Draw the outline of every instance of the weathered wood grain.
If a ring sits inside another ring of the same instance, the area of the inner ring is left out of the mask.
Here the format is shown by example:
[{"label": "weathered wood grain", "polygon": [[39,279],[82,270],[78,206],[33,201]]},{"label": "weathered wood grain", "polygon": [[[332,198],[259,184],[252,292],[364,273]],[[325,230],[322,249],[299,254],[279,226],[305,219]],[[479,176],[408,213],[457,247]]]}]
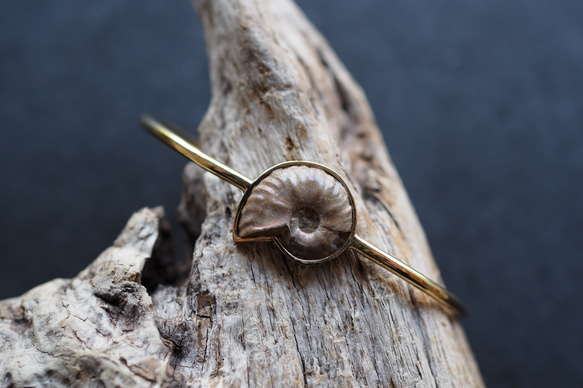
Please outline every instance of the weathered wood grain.
[{"label": "weathered wood grain", "polygon": [[[308,267],[291,262],[271,244],[233,244],[231,232],[233,217],[242,192],[191,164],[184,171],[185,186],[179,216],[196,242],[190,271],[182,271],[167,258],[165,232],[158,213],[145,209],[135,214],[115,244],[73,280],[56,280],[36,288],[21,297],[0,302],[0,382],[4,385],[210,386],[316,386],[479,387],[484,385],[460,324],[433,301],[383,269],[350,252],[332,262]],[[355,194],[359,217],[358,234],[438,281],[440,276],[416,216],[387,151],[365,97],[324,40],[290,0],[195,0],[207,41],[213,99],[199,130],[201,149],[252,178],[278,162],[297,159],[319,162],[339,171]]]}]

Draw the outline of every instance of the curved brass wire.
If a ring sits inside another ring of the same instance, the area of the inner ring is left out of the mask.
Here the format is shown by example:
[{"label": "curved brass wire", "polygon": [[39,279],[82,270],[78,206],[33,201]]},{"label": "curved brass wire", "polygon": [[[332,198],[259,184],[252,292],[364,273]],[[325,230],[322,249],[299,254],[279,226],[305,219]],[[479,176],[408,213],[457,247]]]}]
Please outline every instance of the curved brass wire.
[{"label": "curved brass wire", "polygon": [[[343,250],[350,248],[358,252],[369,259],[417,288],[449,308],[451,308],[460,315],[466,315],[466,310],[462,302],[443,287],[401,261],[371,244],[360,237],[353,230],[350,244],[346,244]],[[144,116],[141,121],[142,126],[149,132],[166,144],[180,153],[201,167],[229,183],[245,191],[253,187],[254,181],[207,155],[194,145],[194,139],[188,134],[177,129],[171,129],[150,117]],[[305,264],[307,261],[289,254],[282,246],[275,241],[277,246],[287,255],[293,259]],[[335,253],[332,257],[338,257]],[[325,169],[332,171],[326,167]]]},{"label": "curved brass wire", "polygon": [[148,116],[142,116],[141,123],[145,129],[167,145],[176,150],[199,166],[231,184],[245,191],[253,184],[252,180],[209,156],[204,153],[197,147],[193,144],[194,142],[190,135],[175,128],[172,130],[167,127],[158,121]]},{"label": "curved brass wire", "polygon": [[359,236],[355,235],[352,242],[351,249],[355,250],[382,267],[388,270],[446,306],[451,307],[460,315],[465,315],[467,311],[462,302],[451,293],[441,286],[411,267],[387,253],[374,246],[363,239]]}]

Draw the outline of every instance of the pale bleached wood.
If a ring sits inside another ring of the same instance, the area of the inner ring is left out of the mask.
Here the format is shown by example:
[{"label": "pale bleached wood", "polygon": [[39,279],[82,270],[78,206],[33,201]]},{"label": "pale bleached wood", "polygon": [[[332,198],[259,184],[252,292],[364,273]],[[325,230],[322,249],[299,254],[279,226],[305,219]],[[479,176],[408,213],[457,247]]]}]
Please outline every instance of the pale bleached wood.
[{"label": "pale bleached wood", "polygon": [[[460,324],[429,299],[380,267],[350,253],[322,266],[306,267],[289,261],[270,244],[234,245],[231,234],[232,221],[241,192],[191,164],[184,171],[185,187],[179,213],[196,242],[190,275],[181,285],[171,284],[180,275],[163,254],[164,238],[158,238],[159,216],[146,209],[134,216],[116,243],[75,279],[49,282],[18,298],[0,303],[0,352],[11,356],[0,360],[0,383],[20,385],[44,384],[130,386],[315,386],[478,387],[484,385]],[[359,213],[359,234],[438,281],[440,276],[408,197],[386,151],[364,95],[319,34],[290,0],[195,0],[195,4],[204,28],[210,63],[213,99],[199,130],[203,150],[253,178],[275,163],[293,159],[316,161],[330,166],[346,178],[355,194]],[[164,267],[171,268],[162,276],[155,276]],[[148,284],[149,293],[139,283]]]},{"label": "pale bleached wood", "polygon": [[73,279],[57,279],[37,287],[20,297],[2,301],[0,307],[0,383],[2,387],[44,386],[98,386],[101,381],[107,386],[151,386],[167,385],[172,381],[171,370],[168,366],[171,355],[170,347],[159,334],[150,297],[141,283],[144,264],[151,255],[157,241],[162,242],[159,238],[160,210],[143,209],[133,216],[113,246],[104,251],[92,264]]}]

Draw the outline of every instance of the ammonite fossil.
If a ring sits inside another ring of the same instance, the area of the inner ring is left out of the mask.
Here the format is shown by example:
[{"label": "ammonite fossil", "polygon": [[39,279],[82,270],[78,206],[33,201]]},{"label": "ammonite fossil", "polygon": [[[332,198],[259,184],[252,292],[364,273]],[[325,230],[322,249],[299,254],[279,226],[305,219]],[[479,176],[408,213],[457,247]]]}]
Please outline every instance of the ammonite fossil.
[{"label": "ammonite fossil", "polygon": [[257,180],[252,180],[205,154],[195,146],[189,135],[168,128],[153,119],[145,117],[142,121],[143,126],[161,140],[206,170],[241,189],[245,192],[237,210],[233,226],[233,238],[235,242],[273,241],[286,255],[296,261],[306,264],[320,263],[338,256],[350,248],[395,274],[443,304],[454,309],[461,315],[465,310],[463,304],[443,287],[397,259],[366,241],[356,234],[357,216],[353,197],[348,187],[337,173],[325,166],[307,161],[292,161],[279,164],[267,170]]},{"label": "ammonite fossil", "polygon": [[305,162],[293,162],[278,165],[264,173],[247,191],[239,206],[234,224],[234,239],[241,242],[274,239],[284,251],[298,261],[305,263],[320,262],[334,257],[345,250],[356,227],[356,213],[353,199],[345,184],[337,174],[323,166]]}]

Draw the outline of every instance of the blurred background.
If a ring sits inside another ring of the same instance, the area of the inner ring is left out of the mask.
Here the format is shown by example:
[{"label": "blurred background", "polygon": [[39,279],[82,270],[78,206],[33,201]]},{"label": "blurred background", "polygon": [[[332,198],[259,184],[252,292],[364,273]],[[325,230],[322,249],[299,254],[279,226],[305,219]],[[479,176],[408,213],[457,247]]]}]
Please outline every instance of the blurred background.
[{"label": "blurred background", "polygon": [[[335,0],[298,0],[300,6],[325,37],[366,92],[390,152],[416,208],[448,287],[468,304],[470,315],[462,321],[487,385],[499,387],[583,386],[583,307],[580,281],[583,271],[583,1],[503,0],[476,1],[444,0],[343,1]],[[0,3],[0,298],[12,297],[56,277],[72,277],[112,243],[130,215],[140,207],[163,205],[173,222],[181,188],[181,171],[186,161],[138,129],[138,117],[145,111],[194,131],[207,108],[210,96],[206,55],[200,26],[188,0],[124,2],[108,0],[78,2],[73,0],[31,1],[5,0]]]}]

